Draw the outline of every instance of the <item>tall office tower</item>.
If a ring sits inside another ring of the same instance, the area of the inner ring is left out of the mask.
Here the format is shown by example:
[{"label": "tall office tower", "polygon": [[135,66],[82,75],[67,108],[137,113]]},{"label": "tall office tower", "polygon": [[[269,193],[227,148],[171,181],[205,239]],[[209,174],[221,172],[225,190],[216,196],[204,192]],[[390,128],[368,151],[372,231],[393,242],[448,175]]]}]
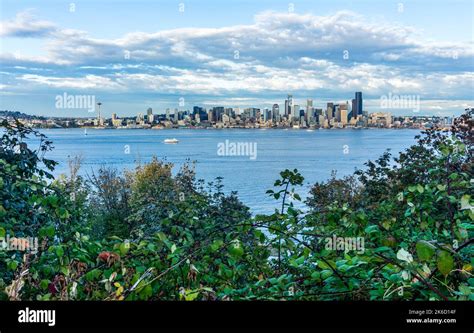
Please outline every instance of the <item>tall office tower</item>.
[{"label": "tall office tower", "polygon": [[207,121],[208,119],[208,114],[206,109],[205,108],[201,108],[203,109],[199,112],[199,115],[200,121]]},{"label": "tall office tower", "polygon": [[193,113],[192,113],[195,118],[196,116],[196,115],[200,114],[203,110],[203,108],[198,106],[193,106]]},{"label": "tall office tower", "polygon": [[112,113],[112,121],[116,120],[117,118],[117,114],[116,113]]},{"label": "tall office tower", "polygon": [[300,125],[304,126],[302,127],[306,126],[305,113],[303,109],[302,108],[298,114],[300,116],[298,117],[300,122]]},{"label": "tall office tower", "polygon": [[347,102],[344,104],[340,104],[339,107],[339,114],[338,121],[344,125],[346,125],[348,121],[348,115],[349,103]]},{"label": "tall office tower", "polygon": [[264,121],[268,120],[267,119],[267,111],[270,109],[266,108],[263,108],[262,112],[263,120]]},{"label": "tall office tower", "polygon": [[139,124],[143,124],[144,120],[144,118],[142,113],[138,113],[138,114],[136,118],[136,123]]},{"label": "tall office tower", "polygon": [[342,125],[346,125],[348,121],[348,111],[345,109],[341,109],[340,112],[340,122]]},{"label": "tall office tower", "polygon": [[288,94],[287,99],[286,101],[285,99],[285,117],[286,115],[289,120],[290,118],[294,108],[293,107],[293,99],[292,95]]},{"label": "tall office tower", "polygon": [[309,124],[310,119],[313,117],[314,108],[313,107],[313,100],[311,99],[307,99],[306,110],[306,120]]},{"label": "tall office tower", "polygon": [[363,109],[363,103],[362,96],[362,92],[356,92],[355,95],[355,103],[357,112],[355,113],[358,115],[362,115]]},{"label": "tall office tower", "polygon": [[354,97],[351,101],[351,110],[349,112],[348,117],[350,118],[354,118],[354,119],[356,118],[355,109],[356,109],[355,104],[356,106],[355,101],[355,100]]},{"label": "tall office tower", "polygon": [[166,110],[166,120],[170,120],[170,110],[168,107]]},{"label": "tall office tower", "polygon": [[279,105],[277,104],[273,104],[272,109],[272,114],[274,119],[277,120],[278,120],[279,116]]},{"label": "tall office tower", "polygon": [[148,123],[152,123],[153,121],[153,114],[152,109],[150,106],[147,110],[146,116],[146,120]]},{"label": "tall office tower", "polygon": [[222,116],[224,113],[224,107],[214,107],[213,110],[213,121],[217,122],[222,121]]},{"label": "tall office tower", "polygon": [[155,119],[154,117],[156,117],[152,114],[148,115],[147,116],[147,121],[149,124],[153,124],[153,123]]},{"label": "tall office tower", "polygon": [[338,104],[334,106],[334,112],[335,120],[338,122],[340,122],[341,118],[340,109],[341,111],[340,105]]},{"label": "tall office tower", "polygon": [[296,118],[294,119],[298,120],[299,119],[299,115],[300,107],[299,105],[293,105],[291,109],[291,115],[290,119]]},{"label": "tall office tower", "polygon": [[321,123],[320,122],[320,117],[323,117],[324,119],[323,113],[323,109],[319,108],[315,108],[314,111],[314,119],[317,124]]},{"label": "tall office tower", "polygon": [[270,108],[265,108],[263,112],[264,117],[264,121],[268,121],[272,120],[272,110],[268,109]]},{"label": "tall office tower", "polygon": [[331,103],[327,103],[326,117],[329,122],[333,117],[334,105],[334,104],[335,103],[329,102]]}]

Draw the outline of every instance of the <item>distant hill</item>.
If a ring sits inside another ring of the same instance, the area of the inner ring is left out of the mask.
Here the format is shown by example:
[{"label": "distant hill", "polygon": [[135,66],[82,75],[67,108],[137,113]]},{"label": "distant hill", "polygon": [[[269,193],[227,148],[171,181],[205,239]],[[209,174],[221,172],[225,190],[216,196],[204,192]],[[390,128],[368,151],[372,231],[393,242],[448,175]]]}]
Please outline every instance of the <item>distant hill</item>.
[{"label": "distant hill", "polygon": [[0,117],[8,117],[26,119],[34,119],[45,120],[46,118],[41,116],[29,115],[18,111],[0,110]]}]

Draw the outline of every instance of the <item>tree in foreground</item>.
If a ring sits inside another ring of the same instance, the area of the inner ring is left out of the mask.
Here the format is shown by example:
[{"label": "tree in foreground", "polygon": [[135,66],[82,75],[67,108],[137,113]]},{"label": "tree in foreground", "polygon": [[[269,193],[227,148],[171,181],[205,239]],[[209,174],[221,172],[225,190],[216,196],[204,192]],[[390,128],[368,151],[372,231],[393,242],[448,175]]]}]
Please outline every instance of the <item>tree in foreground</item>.
[{"label": "tree in foreground", "polygon": [[277,201],[274,214],[252,216],[234,192],[224,195],[220,178],[208,185],[196,179],[192,163],[185,163],[174,177],[172,171],[173,165],[156,159],[123,173],[104,167],[86,179],[78,175],[80,159],[70,162],[70,175],[53,179],[52,172],[56,163],[43,157],[53,146],[43,135],[18,123],[1,122],[5,128],[0,149],[0,237],[39,237],[38,252],[0,251],[0,299],[75,300],[394,300],[473,300],[473,244],[472,156],[473,140],[472,111],[455,120],[451,131],[429,130],[418,137],[417,143],[394,158],[387,152],[350,176],[314,184],[306,201],[309,212],[295,207],[294,202],[302,200],[298,192],[305,178],[296,170],[283,170],[273,189],[266,192]]}]

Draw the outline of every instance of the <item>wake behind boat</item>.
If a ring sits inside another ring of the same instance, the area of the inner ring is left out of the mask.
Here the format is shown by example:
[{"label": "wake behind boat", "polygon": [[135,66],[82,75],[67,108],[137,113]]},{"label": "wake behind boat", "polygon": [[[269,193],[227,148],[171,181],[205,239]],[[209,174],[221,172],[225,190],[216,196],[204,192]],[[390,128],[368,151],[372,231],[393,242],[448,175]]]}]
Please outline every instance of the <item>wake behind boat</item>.
[{"label": "wake behind boat", "polygon": [[166,144],[176,144],[180,141],[175,138],[171,138],[173,139],[165,139],[164,142]]}]

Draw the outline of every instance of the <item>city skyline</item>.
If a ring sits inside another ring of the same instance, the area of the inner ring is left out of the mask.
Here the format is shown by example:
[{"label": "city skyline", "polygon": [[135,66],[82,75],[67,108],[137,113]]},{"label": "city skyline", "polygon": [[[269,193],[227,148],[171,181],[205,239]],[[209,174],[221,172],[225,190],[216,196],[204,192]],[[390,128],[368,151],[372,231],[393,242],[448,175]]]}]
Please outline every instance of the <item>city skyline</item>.
[{"label": "city skyline", "polygon": [[[113,112],[109,118],[102,113],[102,102],[97,102],[90,96],[70,95],[57,96],[56,108],[65,108],[79,106],[95,113],[89,117],[37,117],[15,111],[0,111],[2,115],[11,120],[15,118],[31,127],[64,128],[88,127],[97,128],[157,129],[172,128],[261,128],[299,129],[364,128],[372,127],[387,128],[415,128],[420,129],[437,127],[444,129],[450,128],[453,123],[453,117],[445,116],[430,116],[418,114],[414,116],[394,116],[389,112],[374,112],[370,113],[363,108],[363,92],[355,92],[353,100],[340,103],[328,102],[325,108],[315,107],[313,99],[307,99],[305,105],[298,105],[291,94],[287,95],[282,109],[276,102],[271,108],[259,108],[253,107],[247,108],[216,106],[208,108],[196,105],[189,109],[168,108],[163,112],[154,112],[150,106],[145,112],[138,112],[136,117],[124,116]],[[420,108],[415,102],[411,105]],[[408,100],[409,103],[419,101]]]},{"label": "city skyline", "polygon": [[[9,2],[1,17],[0,93],[1,97],[0,110],[15,110],[35,115],[89,117],[87,110],[55,109],[55,97],[66,93],[72,95],[90,95],[104,103],[104,115],[115,113],[131,116],[149,107],[164,110],[182,104],[184,109],[191,109],[194,105],[234,107],[270,107],[284,95],[291,94],[296,101],[303,103],[310,97],[316,107],[323,107],[329,102],[351,101],[349,97],[354,91],[364,91],[364,108],[369,112],[390,112],[395,115],[410,114],[410,108],[382,107],[383,100],[391,95],[410,96],[419,100],[420,113],[444,116],[458,115],[465,109],[473,106],[474,76],[474,52],[469,20],[473,5],[468,1],[457,1],[451,5],[421,0],[408,3],[378,3],[366,0],[354,5],[347,1],[319,4],[303,1],[288,2],[278,1],[255,4],[248,2],[223,6],[213,1],[160,4],[149,3],[145,6],[136,6],[126,1],[110,5],[81,1],[71,3],[47,2],[39,8],[34,2]],[[456,22],[443,28],[433,22],[451,22],[450,12],[456,12]],[[429,4],[430,18],[423,16]],[[211,9],[213,14],[211,20],[208,14]],[[126,16],[131,10],[135,14]]]}]

